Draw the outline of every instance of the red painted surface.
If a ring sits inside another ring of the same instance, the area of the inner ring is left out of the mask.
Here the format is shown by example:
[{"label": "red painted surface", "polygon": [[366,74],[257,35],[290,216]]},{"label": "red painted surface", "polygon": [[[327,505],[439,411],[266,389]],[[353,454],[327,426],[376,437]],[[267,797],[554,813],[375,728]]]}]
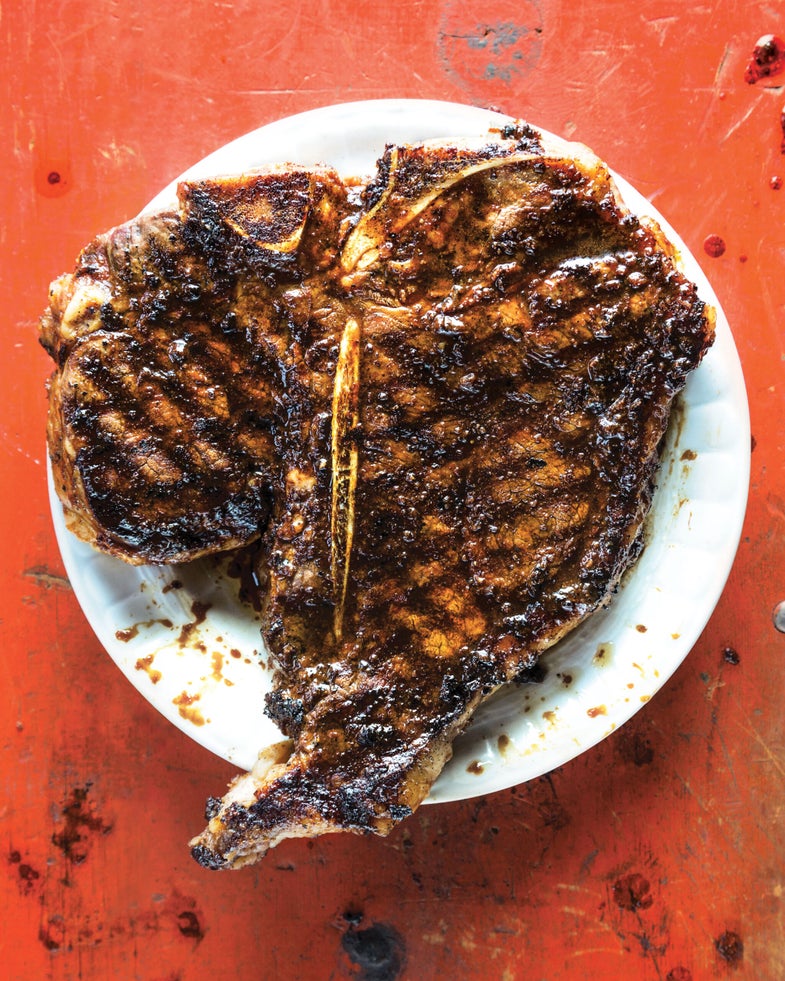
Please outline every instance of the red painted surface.
[{"label": "red painted surface", "polygon": [[[39,4],[18,0],[0,13],[0,250],[2,412],[0,416],[3,683],[0,689],[0,974],[10,979],[129,979],[194,981],[205,978],[602,979],[778,979],[785,976],[783,917],[785,784],[785,634],[776,631],[771,611],[785,598],[784,361],[785,353],[785,159],[780,148],[784,74],[748,79],[757,39],[785,33],[776,5],[760,0],[722,0],[698,6],[674,0],[580,4],[563,0],[411,0],[302,3],[191,0]],[[702,262],[728,315],[746,372],[754,438],[750,504],[737,561],[715,614],[675,678],[629,723],[593,750],[544,778],[486,798],[422,809],[387,841],[342,837],[283,844],[258,867],[231,875],[204,872],[189,857],[185,842],[198,827],[205,798],[232,777],[232,770],[163,721],[126,682],[96,642],[65,579],[52,532],[45,487],[44,384],[50,365],[34,339],[49,280],[66,269],[93,234],[129,217],[185,167],[230,139],[280,116],[334,102],[393,96],[439,98],[493,106],[588,144],[655,202]],[[726,246],[715,258],[702,247],[719,237]]]}]

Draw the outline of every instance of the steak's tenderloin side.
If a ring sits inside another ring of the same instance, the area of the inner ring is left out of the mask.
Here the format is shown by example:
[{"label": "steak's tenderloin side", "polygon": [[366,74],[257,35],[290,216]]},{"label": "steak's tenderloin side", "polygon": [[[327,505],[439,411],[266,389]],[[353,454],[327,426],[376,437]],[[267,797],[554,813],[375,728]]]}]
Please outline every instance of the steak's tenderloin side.
[{"label": "steak's tenderloin side", "polygon": [[[144,218],[104,236],[82,259],[75,275],[57,283],[42,337],[59,366],[52,383],[50,438],[56,479],[76,533],[129,561],[169,561],[235,545],[262,530],[263,635],[277,667],[266,710],[293,742],[289,758],[237,777],[224,797],[208,802],[208,826],[191,844],[195,858],[209,868],[237,867],[255,861],[282,838],[346,830],[385,834],[422,802],[481,698],[533,666],[540,654],[607,600],[636,553],[672,401],[713,340],[713,315],[681,273],[662,231],[627,212],[604,165],[583,148],[551,144],[523,126],[488,141],[389,147],[364,193],[346,189],[332,172],[296,170],[184,185],[179,214]],[[217,468],[206,451],[180,458],[173,439],[191,388],[198,394],[188,423],[223,461]],[[150,389],[131,381],[168,358],[183,353],[176,382]],[[166,286],[161,310],[143,289],[152,270]],[[153,434],[137,420],[153,418],[159,401],[166,411]],[[221,390],[221,411],[203,394],[205,385]],[[133,274],[117,274],[118,242]],[[104,484],[121,504],[102,511]],[[73,298],[110,293],[100,305]],[[201,353],[215,344],[216,366]]]}]

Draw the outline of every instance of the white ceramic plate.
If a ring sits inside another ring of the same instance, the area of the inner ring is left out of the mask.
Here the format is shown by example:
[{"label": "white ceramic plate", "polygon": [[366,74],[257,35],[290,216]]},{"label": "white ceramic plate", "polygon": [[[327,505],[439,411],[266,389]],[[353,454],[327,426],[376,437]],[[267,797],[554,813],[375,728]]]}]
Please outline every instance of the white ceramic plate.
[{"label": "white ceramic plate", "polygon": [[[749,477],[749,415],[741,369],[727,321],[700,267],[661,216],[627,182],[617,178],[623,196],[634,212],[655,216],[680,250],[686,271],[718,313],[716,343],[683,392],[669,437],[643,553],[607,610],[599,612],[547,654],[545,681],[504,690],[482,705],[468,731],[456,741],[454,757],[432,789],[430,802],[461,799],[513,786],[555,768],[597,743],[641,708],[684,660],[709,618],[727,579],[741,532]],[[98,638],[126,676],[156,709],[205,747],[241,768],[250,769],[260,751],[281,739],[278,730],[262,713],[270,675],[255,612],[238,598],[238,580],[213,559],[173,568],[131,567],[96,552],[65,532],[61,508],[52,491],[52,510],[63,560],[77,597]],[[279,162],[331,164],[345,175],[370,176],[386,143],[483,134],[510,119],[495,113],[451,103],[410,100],[388,100],[332,106],[280,120],[226,145],[188,171],[190,177],[236,172]],[[174,181],[145,210],[165,207],[174,200]]]}]

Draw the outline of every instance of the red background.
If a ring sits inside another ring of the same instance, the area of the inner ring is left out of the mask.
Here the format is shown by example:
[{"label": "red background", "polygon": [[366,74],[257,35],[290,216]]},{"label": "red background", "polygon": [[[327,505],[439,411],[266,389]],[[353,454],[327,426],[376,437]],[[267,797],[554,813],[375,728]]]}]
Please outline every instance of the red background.
[{"label": "red background", "polygon": [[[15,0],[0,11],[1,288],[0,539],[3,547],[0,716],[0,975],[12,979],[367,978],[630,979],[782,978],[785,974],[783,831],[785,635],[775,630],[771,611],[785,597],[783,443],[783,312],[785,308],[785,192],[770,183],[785,174],[780,123],[785,75],[748,85],[743,74],[759,35],[785,32],[778,5],[758,0],[595,2],[556,0],[399,0],[395,3],[160,0],[37,3]],[[593,750],[542,779],[486,798],[422,809],[388,840],[343,837],[284,843],[255,868],[232,874],[207,873],[192,862],[185,844],[199,823],[205,797],[225,784],[233,770],[158,717],[100,649],[64,576],[51,526],[46,492],[44,430],[47,359],[35,340],[49,280],[72,266],[78,250],[97,232],[128,218],[183,169],[218,146],[275,118],[330,103],[380,97],[436,97],[499,109],[588,144],[653,201],[702,262],[727,313],[743,363],[751,405],[754,446],[748,515],[734,570],[715,613],[683,667],[638,716]],[[702,248],[709,234],[724,238],[725,254],[711,259]],[[374,936],[388,955],[387,968],[370,963]]]}]

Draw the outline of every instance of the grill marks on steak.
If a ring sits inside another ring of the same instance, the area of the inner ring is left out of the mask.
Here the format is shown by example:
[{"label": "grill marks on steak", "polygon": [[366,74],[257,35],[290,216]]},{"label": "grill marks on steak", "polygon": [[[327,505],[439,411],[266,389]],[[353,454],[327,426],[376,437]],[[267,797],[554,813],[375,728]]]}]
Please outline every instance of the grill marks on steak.
[{"label": "grill marks on steak", "polygon": [[[191,843],[196,860],[211,868],[237,867],[256,860],[281,839],[344,830],[385,833],[422,802],[481,698],[533,665],[540,654],[607,599],[636,553],[671,401],[712,341],[713,317],[677,269],[671,249],[658,228],[641,225],[621,204],[605,168],[586,151],[567,158],[561,146],[533,146],[530,133],[520,146],[512,139],[454,146],[389,147],[364,201],[293,184],[294,211],[271,218],[288,201],[273,182],[266,185],[259,208],[240,183],[204,182],[185,190],[184,201],[198,217],[190,247],[216,282],[214,294],[245,326],[247,350],[262,350],[260,400],[271,442],[260,446],[254,465],[271,491],[271,515],[265,535],[263,635],[278,667],[266,709],[293,743],[291,756],[238,777],[221,801],[210,801],[207,829]],[[251,252],[254,264],[237,258],[235,279],[222,274],[226,259],[255,237],[264,243]],[[255,230],[260,211],[276,230],[277,252]]]},{"label": "grill marks on steak", "polygon": [[51,382],[49,436],[55,483],[65,507],[67,524],[79,537],[130,562],[176,562],[246,543],[265,527],[271,506],[271,481],[277,477],[276,426],[288,411],[280,399],[281,377],[293,357],[287,294],[294,289],[308,294],[307,279],[333,254],[347,209],[346,190],[331,172],[292,172],[230,182],[214,181],[180,186],[181,212],[142,217],[98,238],[81,256],[75,272],[54,282],[42,324],[42,342],[59,366]]}]

